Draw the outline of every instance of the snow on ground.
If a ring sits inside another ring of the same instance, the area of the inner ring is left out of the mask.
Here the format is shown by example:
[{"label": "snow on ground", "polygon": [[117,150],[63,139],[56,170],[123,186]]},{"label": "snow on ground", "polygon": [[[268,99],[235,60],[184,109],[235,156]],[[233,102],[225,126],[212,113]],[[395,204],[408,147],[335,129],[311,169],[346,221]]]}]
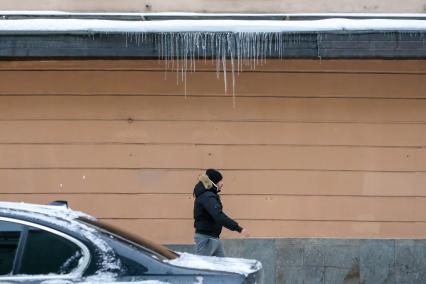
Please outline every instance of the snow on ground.
[{"label": "snow on ground", "polygon": [[232,32],[237,33],[296,32],[329,31],[392,31],[396,30],[401,31],[416,31],[421,30],[426,31],[426,20],[374,19],[354,19],[333,18],[333,19],[298,21],[256,20],[172,20],[150,21],[128,21],[106,20],[82,19],[32,19],[10,20],[0,20],[0,33],[24,33],[47,32],[57,33],[58,32],[73,32],[77,33],[90,32],[102,32],[143,33],[152,32],[156,33],[167,32]]},{"label": "snow on ground", "polygon": [[236,258],[200,256],[187,253],[179,253],[181,256],[173,260],[165,260],[163,261],[173,265],[182,267],[186,267],[219,271],[231,272],[246,275],[262,269],[262,265],[259,261],[248,259]]}]

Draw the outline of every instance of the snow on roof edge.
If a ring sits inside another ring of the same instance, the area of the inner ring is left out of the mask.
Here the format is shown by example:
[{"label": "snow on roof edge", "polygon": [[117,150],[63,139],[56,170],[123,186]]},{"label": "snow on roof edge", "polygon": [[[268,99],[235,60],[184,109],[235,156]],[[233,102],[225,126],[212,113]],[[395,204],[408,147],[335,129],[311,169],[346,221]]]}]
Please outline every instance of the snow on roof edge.
[{"label": "snow on roof edge", "polygon": [[291,32],[360,31],[426,31],[426,20],[405,20],[383,19],[359,19],[355,20],[351,19],[333,18],[333,19],[289,21],[265,20],[173,20],[147,21],[93,20],[95,19],[30,19],[8,20],[0,20],[0,33],[35,33],[39,32],[48,33],[73,32],[96,32],[107,33],[111,32],[132,33],[158,33],[181,32],[220,32],[243,33],[276,33]]},{"label": "snow on roof edge", "polygon": [[0,15],[66,15],[70,16],[75,15],[75,16],[84,15],[107,16],[148,16],[160,16],[169,17],[177,16],[182,17],[186,16],[191,17],[212,17],[221,16],[230,17],[234,16],[237,17],[246,16],[255,17],[280,16],[284,17],[288,16],[292,17],[297,16],[327,17],[370,17],[374,18],[387,17],[397,17],[406,18],[417,17],[426,18],[426,13],[208,13],[186,12],[140,12],[142,13],[134,12],[76,12],[66,11],[44,10],[0,10]]}]

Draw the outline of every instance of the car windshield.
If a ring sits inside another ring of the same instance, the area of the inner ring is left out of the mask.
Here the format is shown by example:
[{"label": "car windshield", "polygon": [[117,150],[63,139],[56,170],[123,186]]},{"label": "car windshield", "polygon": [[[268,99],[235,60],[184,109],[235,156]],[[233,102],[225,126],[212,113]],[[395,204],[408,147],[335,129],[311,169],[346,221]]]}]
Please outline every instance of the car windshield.
[{"label": "car windshield", "polygon": [[127,232],[122,229],[115,226],[102,221],[96,220],[92,220],[82,217],[78,218],[78,220],[84,223],[95,227],[107,233],[120,238],[125,241],[142,247],[145,249],[163,257],[167,259],[176,259],[179,255],[164,246],[151,241],[131,233]]}]

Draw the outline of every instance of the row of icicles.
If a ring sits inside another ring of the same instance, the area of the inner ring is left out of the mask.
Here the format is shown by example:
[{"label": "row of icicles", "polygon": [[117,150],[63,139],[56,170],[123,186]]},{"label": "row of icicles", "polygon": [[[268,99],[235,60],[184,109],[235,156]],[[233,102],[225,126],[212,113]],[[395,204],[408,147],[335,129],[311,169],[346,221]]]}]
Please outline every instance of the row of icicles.
[{"label": "row of icicles", "polygon": [[246,68],[250,70],[255,70],[256,66],[264,64],[269,57],[283,58],[285,47],[288,43],[297,42],[301,40],[301,36],[292,36],[287,33],[262,33],[254,32],[250,33],[244,32],[239,33],[225,32],[169,32],[165,33],[130,33],[126,34],[126,45],[130,43],[140,45],[151,44],[153,48],[158,51],[158,58],[164,62],[165,66],[165,70],[176,71],[177,75],[177,83],[184,83],[185,98],[187,93],[186,86],[187,72],[196,72],[196,61],[201,59],[205,61],[212,60],[215,62],[217,79],[223,74],[224,89],[224,93],[228,94],[229,90],[228,81],[228,75],[232,83],[231,88],[234,107],[235,105],[235,96],[236,82],[235,77]]}]

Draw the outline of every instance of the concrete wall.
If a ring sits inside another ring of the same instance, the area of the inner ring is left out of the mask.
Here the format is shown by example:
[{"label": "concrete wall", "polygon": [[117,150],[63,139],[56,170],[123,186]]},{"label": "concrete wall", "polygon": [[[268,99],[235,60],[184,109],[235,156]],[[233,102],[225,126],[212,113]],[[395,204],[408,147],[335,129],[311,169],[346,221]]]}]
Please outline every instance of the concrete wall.
[{"label": "concrete wall", "polygon": [[2,0],[0,3],[0,10],[53,10],[76,11],[85,11],[98,12],[102,11],[129,12],[166,12],[171,11],[194,12],[232,12],[241,13],[245,12],[268,13],[306,13],[329,12],[374,12],[413,13],[420,13],[425,12],[426,6],[424,0],[407,0],[403,2],[396,0],[350,0],[334,1],[330,0],[304,1],[293,0],[287,1],[268,0],[264,1],[244,0],[231,1],[215,0],[211,1],[203,0],[183,0],[179,1],[163,0],[124,0],[120,1],[114,0],[107,0],[103,1],[95,0],[59,0],[55,1],[47,0],[22,0],[18,1],[10,0]]},{"label": "concrete wall", "polygon": [[[259,259],[263,263],[265,284],[282,283],[303,283],[316,284],[343,283],[350,284],[361,283],[365,284],[396,283],[412,284],[419,283],[426,283],[426,240],[380,239],[373,240],[363,239],[252,239],[248,240],[224,240],[227,256]],[[193,246],[183,245],[169,245],[173,250],[193,252]]]}]

